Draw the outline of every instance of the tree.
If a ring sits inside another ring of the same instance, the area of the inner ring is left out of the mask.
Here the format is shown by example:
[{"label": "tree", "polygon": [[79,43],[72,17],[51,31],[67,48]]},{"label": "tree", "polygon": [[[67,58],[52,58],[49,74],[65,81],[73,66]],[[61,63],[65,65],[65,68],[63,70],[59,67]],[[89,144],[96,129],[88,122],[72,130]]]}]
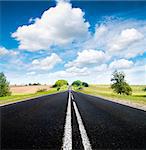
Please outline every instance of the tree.
[{"label": "tree", "polygon": [[80,81],[81,80],[77,80],[73,82],[72,85],[73,86],[79,89],[82,89],[84,87],[89,87],[88,83]]},{"label": "tree", "polygon": [[73,82],[72,85],[75,86],[82,86],[82,82],[79,80],[77,80]]},{"label": "tree", "polygon": [[112,73],[113,76],[111,80],[113,83],[112,82],[111,87],[114,91],[115,92],[118,94],[122,94],[131,95],[132,94],[132,90],[128,83],[126,83],[125,78],[125,74],[122,72],[114,71],[113,75]]},{"label": "tree", "polygon": [[69,85],[67,81],[65,80],[57,80],[53,86],[53,87],[57,87],[60,88],[60,87],[65,85]]},{"label": "tree", "polygon": [[9,82],[7,82],[6,75],[5,77],[4,73],[0,73],[0,97],[12,95],[11,94],[9,86]]},{"label": "tree", "polygon": [[143,91],[146,92],[146,87],[145,88],[144,86]]},{"label": "tree", "polygon": [[85,87],[89,87],[88,83],[84,82],[82,82],[82,85]]}]

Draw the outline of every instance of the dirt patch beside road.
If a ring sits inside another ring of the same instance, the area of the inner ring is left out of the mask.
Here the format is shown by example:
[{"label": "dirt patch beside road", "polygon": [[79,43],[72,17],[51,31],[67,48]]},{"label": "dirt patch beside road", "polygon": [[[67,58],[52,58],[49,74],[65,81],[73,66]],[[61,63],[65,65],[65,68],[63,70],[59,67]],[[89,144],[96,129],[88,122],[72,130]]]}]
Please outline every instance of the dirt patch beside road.
[{"label": "dirt patch beside road", "polygon": [[50,88],[50,86],[48,85],[39,85],[37,86],[11,86],[10,89],[13,95],[14,94],[22,94],[33,93],[37,92],[37,90],[41,89],[45,89],[49,90]]}]

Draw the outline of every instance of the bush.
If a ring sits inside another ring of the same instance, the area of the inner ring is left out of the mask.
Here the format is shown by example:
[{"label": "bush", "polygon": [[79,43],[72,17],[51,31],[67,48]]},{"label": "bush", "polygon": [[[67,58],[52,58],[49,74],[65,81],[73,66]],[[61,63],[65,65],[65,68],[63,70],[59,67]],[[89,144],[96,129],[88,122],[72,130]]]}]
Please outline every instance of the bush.
[{"label": "bush", "polygon": [[77,88],[79,89],[77,90],[80,90],[84,88],[81,86]]},{"label": "bush", "polygon": [[113,74],[113,78],[110,80],[113,82],[111,86],[111,87],[114,91],[115,92],[118,94],[132,95],[130,94],[132,94],[132,90],[128,83],[126,83],[125,78],[125,74],[123,72],[119,72],[115,71]]},{"label": "bush", "polygon": [[10,96],[11,94],[9,86],[9,82],[7,82],[6,75],[5,77],[4,73],[0,73],[0,97],[6,96]]},{"label": "bush", "polygon": [[57,90],[58,92],[60,89],[60,87],[58,87]]},{"label": "bush", "polygon": [[56,88],[58,86],[55,84],[51,86],[53,87],[51,88]]},{"label": "bush", "polygon": [[27,85],[32,86],[42,85],[39,83],[30,83]]},{"label": "bush", "polygon": [[37,86],[38,85],[42,85],[39,83],[34,83],[31,85]]},{"label": "bush", "polygon": [[47,91],[47,89],[38,89],[37,92],[43,92]]}]

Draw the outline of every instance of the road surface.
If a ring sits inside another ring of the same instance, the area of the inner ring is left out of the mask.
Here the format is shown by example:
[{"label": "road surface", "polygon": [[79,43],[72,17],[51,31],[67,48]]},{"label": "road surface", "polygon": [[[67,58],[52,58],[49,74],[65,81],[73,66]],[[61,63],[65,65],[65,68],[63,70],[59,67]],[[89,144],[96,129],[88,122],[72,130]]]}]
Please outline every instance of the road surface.
[{"label": "road surface", "polygon": [[109,101],[104,100],[100,98],[76,92],[70,90],[65,92],[41,97],[17,103],[4,106],[1,107],[1,149],[65,149],[69,150],[74,149],[83,149],[87,150],[96,149],[146,149],[146,112],[141,110],[136,109]]}]

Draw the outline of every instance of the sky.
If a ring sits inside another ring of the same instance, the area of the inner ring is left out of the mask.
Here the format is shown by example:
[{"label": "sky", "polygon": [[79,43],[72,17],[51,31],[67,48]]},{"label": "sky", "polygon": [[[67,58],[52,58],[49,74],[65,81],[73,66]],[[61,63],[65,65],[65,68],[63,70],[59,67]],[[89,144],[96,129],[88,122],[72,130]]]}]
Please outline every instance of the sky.
[{"label": "sky", "polygon": [[52,84],[59,79],[65,79],[70,83],[78,79],[89,83],[100,84],[109,84],[113,72],[116,70],[124,72],[126,76],[126,81],[130,84],[146,84],[146,5],[146,1],[98,1],[67,1],[59,0],[57,1],[0,1],[1,10],[0,17],[1,26],[0,29],[0,72],[4,72],[10,84],[25,84],[37,82],[45,84]]}]

